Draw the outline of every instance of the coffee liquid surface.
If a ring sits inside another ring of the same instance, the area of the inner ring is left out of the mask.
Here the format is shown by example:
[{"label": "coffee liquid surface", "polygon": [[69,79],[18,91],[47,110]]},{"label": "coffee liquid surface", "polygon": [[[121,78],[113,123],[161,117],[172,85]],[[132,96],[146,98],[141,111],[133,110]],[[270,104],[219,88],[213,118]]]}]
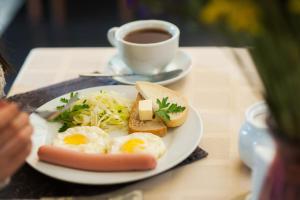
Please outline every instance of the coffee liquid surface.
[{"label": "coffee liquid surface", "polygon": [[133,43],[137,43],[144,44],[161,42],[169,39],[173,36],[168,32],[164,30],[158,29],[154,29],[150,28],[152,29],[143,29],[131,32],[127,34],[124,38],[125,41]]}]

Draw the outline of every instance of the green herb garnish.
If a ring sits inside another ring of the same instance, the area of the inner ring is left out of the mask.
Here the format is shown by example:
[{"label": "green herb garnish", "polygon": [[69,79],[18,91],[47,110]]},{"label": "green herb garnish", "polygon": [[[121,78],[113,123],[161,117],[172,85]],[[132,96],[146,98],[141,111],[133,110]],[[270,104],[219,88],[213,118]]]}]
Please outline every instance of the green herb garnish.
[{"label": "green herb garnish", "polygon": [[166,97],[161,100],[157,99],[156,102],[158,104],[159,108],[156,112],[155,110],[155,114],[159,117],[164,121],[166,122],[170,121],[170,113],[176,113],[183,112],[185,109],[185,107],[179,106],[177,104],[168,102],[168,97]]},{"label": "green herb garnish", "polygon": [[[63,125],[60,127],[59,132],[63,132],[69,128],[72,127],[76,126],[77,124],[74,123],[73,117],[82,111],[89,108],[89,105],[87,104],[85,99],[81,104],[77,104],[73,105],[70,109],[63,111],[60,115],[56,117],[53,121],[62,123]],[[57,110],[62,110],[65,106],[65,105],[69,103],[69,100],[75,96],[78,96],[78,93],[74,93],[72,92],[69,99],[65,98],[61,98],[60,101],[65,104],[63,105],[57,106]]]}]

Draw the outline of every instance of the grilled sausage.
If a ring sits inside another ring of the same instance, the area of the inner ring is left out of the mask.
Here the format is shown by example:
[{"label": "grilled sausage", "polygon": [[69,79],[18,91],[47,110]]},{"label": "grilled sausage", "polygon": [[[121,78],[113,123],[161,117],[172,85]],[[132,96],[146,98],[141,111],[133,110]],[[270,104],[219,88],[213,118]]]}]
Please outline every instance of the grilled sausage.
[{"label": "grilled sausage", "polygon": [[119,171],[137,171],[150,170],[155,168],[157,163],[155,158],[151,155],[147,154],[93,154],[78,152],[54,146],[44,145],[39,148],[38,153],[39,160],[53,164],[59,165],[72,168],[83,170],[108,172]]}]

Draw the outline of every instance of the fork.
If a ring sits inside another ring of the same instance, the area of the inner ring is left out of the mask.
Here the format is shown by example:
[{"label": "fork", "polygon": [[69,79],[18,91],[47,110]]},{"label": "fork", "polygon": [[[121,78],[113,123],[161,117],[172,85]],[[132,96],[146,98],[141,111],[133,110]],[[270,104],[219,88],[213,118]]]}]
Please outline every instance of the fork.
[{"label": "fork", "polygon": [[79,99],[77,95],[71,97],[69,101],[63,108],[64,109],[52,111],[46,110],[35,110],[37,109],[31,106],[26,106],[25,108],[26,112],[30,113],[34,113],[38,115],[48,121],[54,120],[57,117],[62,113],[67,110],[70,109],[74,102],[75,103]]}]

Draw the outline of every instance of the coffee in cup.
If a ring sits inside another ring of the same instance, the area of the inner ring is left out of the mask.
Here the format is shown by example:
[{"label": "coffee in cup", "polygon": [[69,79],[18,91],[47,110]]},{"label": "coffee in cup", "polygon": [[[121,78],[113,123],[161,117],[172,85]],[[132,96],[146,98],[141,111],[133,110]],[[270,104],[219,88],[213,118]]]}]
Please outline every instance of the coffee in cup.
[{"label": "coffee in cup", "polygon": [[128,23],[120,27],[116,27],[112,28],[108,31],[108,39],[111,44],[116,47],[120,56],[122,60],[133,72],[143,74],[155,74],[163,71],[166,66],[170,63],[176,54],[178,49],[179,37],[179,29],[175,25],[165,21],[155,20],[142,20]]},{"label": "coffee in cup", "polygon": [[143,29],[131,32],[127,34],[124,38],[125,41],[133,43],[143,44],[156,43],[164,41],[169,39],[173,36],[168,32],[166,31],[161,29],[147,28],[145,29]]}]

